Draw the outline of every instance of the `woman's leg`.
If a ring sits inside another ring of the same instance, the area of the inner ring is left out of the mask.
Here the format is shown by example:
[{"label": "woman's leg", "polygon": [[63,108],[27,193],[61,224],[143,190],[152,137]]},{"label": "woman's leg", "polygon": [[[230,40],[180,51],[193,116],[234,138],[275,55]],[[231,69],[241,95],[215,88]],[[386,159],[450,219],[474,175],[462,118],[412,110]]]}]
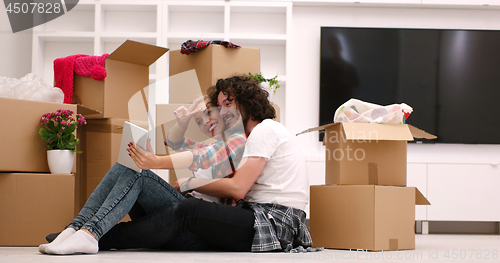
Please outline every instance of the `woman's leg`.
[{"label": "woman's leg", "polygon": [[[97,250],[97,242],[102,236],[125,216],[137,202],[147,214],[185,198],[182,195],[157,175],[150,171],[137,172],[116,163],[106,176],[110,178],[117,178],[113,187],[109,190],[107,182],[102,184],[107,187],[99,187],[95,189],[93,193],[94,197],[87,206],[87,210],[82,212],[69,226],[75,228],[80,228],[89,233],[79,234],[79,239],[70,237],[57,246],[47,246],[46,251],[53,254],[92,253]],[[96,206],[103,197],[99,191],[107,190],[107,195],[100,207]],[[94,243],[92,240],[80,240],[88,235],[96,239]],[[82,231],[77,231],[75,235]],[[81,246],[77,244],[81,242]]]},{"label": "woman's leg", "polygon": [[114,227],[100,240],[100,244],[103,249],[151,248],[155,248],[161,245],[166,244],[188,231],[194,234],[212,246],[222,250],[235,251],[250,251],[254,235],[254,215],[252,210],[236,207],[207,202],[199,199],[189,198],[173,204],[153,213],[147,215],[137,220],[118,224]]},{"label": "woman's leg", "polygon": [[114,186],[108,194],[101,206],[91,218],[87,220],[81,228],[86,229],[95,236],[98,240],[127,214],[136,203],[143,209],[146,214],[156,211],[163,207],[179,201],[185,199],[181,194],[165,181],[151,171],[143,171],[139,173],[120,165],[120,169],[114,169],[119,175]]},{"label": "woman's leg", "polygon": [[107,173],[98,185],[94,190],[87,200],[85,204],[79,213],[75,218],[68,226],[78,230],[91,218],[95,215],[106,199],[111,190],[115,185],[122,172],[127,168],[117,163],[115,163]]},{"label": "woman's leg", "polygon": [[[57,236],[50,244],[53,246],[57,245],[61,243],[67,238],[73,234],[78,230],[91,218],[92,218],[102,205],[104,201],[120,176],[120,172],[124,167],[116,162],[115,165],[109,170],[101,181],[92,193],[83,207],[79,213],[72,222],[68,225],[66,229]],[[45,250],[48,244],[43,244],[39,246],[39,251],[46,254]]]}]

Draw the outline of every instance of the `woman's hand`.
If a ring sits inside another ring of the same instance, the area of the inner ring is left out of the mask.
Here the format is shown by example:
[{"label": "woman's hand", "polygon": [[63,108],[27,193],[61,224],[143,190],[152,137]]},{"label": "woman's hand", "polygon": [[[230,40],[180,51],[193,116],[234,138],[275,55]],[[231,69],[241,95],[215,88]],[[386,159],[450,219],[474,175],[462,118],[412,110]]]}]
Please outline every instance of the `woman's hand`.
[{"label": "woman's hand", "polygon": [[160,168],[159,159],[154,153],[151,145],[150,138],[149,139],[148,137],[146,150],[143,149],[138,146],[134,143],[132,142],[128,144],[129,148],[126,150],[130,153],[129,154],[139,168],[143,170],[147,170],[156,168]]},{"label": "woman's hand", "polygon": [[201,109],[196,107],[199,103],[199,99],[196,99],[193,103],[188,109],[184,106],[179,107],[175,112],[174,110],[174,116],[176,117],[179,128],[186,132],[189,122],[193,115],[201,111]]}]

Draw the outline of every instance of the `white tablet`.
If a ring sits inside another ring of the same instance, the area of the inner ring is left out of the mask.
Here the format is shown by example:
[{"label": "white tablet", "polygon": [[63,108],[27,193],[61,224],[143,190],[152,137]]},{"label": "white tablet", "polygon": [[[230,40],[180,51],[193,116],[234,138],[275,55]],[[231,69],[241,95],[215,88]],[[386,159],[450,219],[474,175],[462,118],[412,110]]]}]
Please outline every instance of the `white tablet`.
[{"label": "white tablet", "polygon": [[128,145],[130,142],[134,142],[135,144],[143,149],[147,149],[146,148],[147,141],[149,134],[148,130],[131,123],[124,121],[122,136],[120,144],[120,148],[117,162],[135,171],[140,172],[141,170],[135,163],[131,157],[129,156],[129,152],[126,150],[129,148]]}]

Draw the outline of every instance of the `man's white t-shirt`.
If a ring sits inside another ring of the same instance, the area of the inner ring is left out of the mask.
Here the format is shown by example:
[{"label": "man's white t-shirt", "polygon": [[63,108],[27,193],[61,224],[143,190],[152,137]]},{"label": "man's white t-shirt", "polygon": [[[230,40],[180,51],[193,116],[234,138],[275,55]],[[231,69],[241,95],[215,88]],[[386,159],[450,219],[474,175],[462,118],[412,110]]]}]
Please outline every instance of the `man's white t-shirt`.
[{"label": "man's white t-shirt", "polygon": [[308,192],[309,186],[307,172],[305,166],[305,162],[293,135],[281,124],[270,119],[266,119],[259,124],[255,126],[248,137],[243,155],[243,158],[250,157],[265,157],[267,161],[260,175],[245,197],[245,201],[261,203],[274,203],[299,209],[304,210],[308,201]]}]

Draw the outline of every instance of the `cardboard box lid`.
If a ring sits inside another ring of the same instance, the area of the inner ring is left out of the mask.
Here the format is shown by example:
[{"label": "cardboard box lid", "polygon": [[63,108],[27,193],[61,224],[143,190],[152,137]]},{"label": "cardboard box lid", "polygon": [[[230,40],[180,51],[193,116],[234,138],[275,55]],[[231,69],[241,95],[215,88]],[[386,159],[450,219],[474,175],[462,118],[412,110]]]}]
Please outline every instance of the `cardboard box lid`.
[{"label": "cardboard box lid", "polygon": [[146,66],[149,66],[155,62],[159,58],[169,50],[168,48],[159,47],[154,45],[147,44],[130,40],[127,40],[121,45],[107,57],[107,60],[115,60],[130,63]]},{"label": "cardboard box lid", "polygon": [[84,106],[79,104],[75,104],[77,105],[77,112],[87,118],[88,117],[92,117],[92,115],[98,114],[102,114],[102,111],[97,110],[87,107]]},{"label": "cardboard box lid", "polygon": [[415,199],[416,205],[430,205],[430,203],[418,189],[418,188],[415,187]]},{"label": "cardboard box lid", "polygon": [[332,123],[304,130],[296,135],[298,135],[314,131],[326,130],[337,125],[342,125],[343,130],[347,140],[395,140],[410,141],[414,138],[436,139],[437,137],[413,126],[406,124],[389,124],[367,123]]}]

